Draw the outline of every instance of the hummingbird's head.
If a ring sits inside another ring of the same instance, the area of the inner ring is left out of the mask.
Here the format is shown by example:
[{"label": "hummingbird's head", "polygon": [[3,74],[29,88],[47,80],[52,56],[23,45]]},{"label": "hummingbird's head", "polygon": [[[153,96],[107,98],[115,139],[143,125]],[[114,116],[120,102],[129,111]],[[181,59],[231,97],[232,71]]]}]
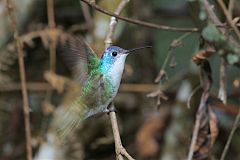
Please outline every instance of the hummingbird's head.
[{"label": "hummingbird's head", "polygon": [[101,60],[104,66],[105,65],[112,65],[116,62],[119,61],[123,61],[124,63],[127,55],[128,55],[126,51],[128,50],[126,50],[116,46],[110,46],[112,47],[108,47],[107,50],[106,48],[101,58]]},{"label": "hummingbird's head", "polygon": [[105,50],[101,58],[101,67],[103,72],[107,72],[111,69],[113,69],[114,72],[122,72],[124,67],[125,61],[128,54],[133,53],[133,51],[135,51],[139,49],[148,48],[152,47],[150,46],[146,46],[132,49],[128,50],[126,50],[116,46],[111,46],[106,49]]},{"label": "hummingbird's head", "polygon": [[127,50],[121,48],[116,46],[111,46],[106,49],[105,50],[101,58],[101,65],[102,71],[106,73],[109,72],[110,69],[116,68],[114,72],[116,72],[120,69],[121,71],[121,67],[123,71],[125,60],[127,56],[128,55]]},{"label": "hummingbird's head", "polygon": [[125,61],[128,54],[133,53],[133,51],[140,49],[146,48],[150,48],[150,46],[141,47],[133,49],[127,50],[121,48],[116,46],[112,46],[106,49],[105,50],[101,58],[101,65],[100,65],[102,73],[108,76],[109,77],[111,77],[111,82],[114,87],[115,85],[115,88],[118,88],[122,75],[124,68]]}]

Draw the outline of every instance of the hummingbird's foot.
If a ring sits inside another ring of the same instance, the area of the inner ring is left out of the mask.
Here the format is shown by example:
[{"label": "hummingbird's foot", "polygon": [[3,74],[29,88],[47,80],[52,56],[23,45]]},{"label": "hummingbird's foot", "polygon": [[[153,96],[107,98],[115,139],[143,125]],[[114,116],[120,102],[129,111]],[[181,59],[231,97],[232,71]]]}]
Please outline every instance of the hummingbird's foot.
[{"label": "hummingbird's foot", "polygon": [[113,103],[110,103],[107,108],[106,111],[109,115],[110,112],[117,112],[117,111]]}]

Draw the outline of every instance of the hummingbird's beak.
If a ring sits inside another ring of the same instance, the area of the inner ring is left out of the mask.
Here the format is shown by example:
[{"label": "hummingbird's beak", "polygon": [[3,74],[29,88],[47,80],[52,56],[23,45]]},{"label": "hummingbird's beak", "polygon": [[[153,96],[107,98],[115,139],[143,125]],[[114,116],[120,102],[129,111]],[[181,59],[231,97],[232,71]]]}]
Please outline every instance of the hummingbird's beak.
[{"label": "hummingbird's beak", "polygon": [[137,50],[148,48],[151,48],[153,46],[142,46],[144,47],[140,47],[127,50],[124,51],[123,54],[128,54]]}]

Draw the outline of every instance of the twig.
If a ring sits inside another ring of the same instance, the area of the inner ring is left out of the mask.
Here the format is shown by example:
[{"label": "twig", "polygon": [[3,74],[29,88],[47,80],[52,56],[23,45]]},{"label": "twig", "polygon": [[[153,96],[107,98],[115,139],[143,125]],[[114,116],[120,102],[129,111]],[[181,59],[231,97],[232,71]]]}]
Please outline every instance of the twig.
[{"label": "twig", "polygon": [[29,110],[29,103],[27,90],[26,79],[26,75],[24,63],[24,55],[21,43],[21,39],[19,38],[19,34],[17,29],[16,18],[14,15],[13,11],[13,4],[11,0],[7,0],[7,9],[8,15],[10,19],[12,28],[14,32],[14,37],[16,41],[17,50],[18,54],[19,68],[21,82],[21,86],[23,101],[24,122],[25,124],[26,143],[27,155],[27,160],[32,160],[32,156],[31,137],[31,132]]},{"label": "twig", "polygon": [[123,160],[123,156],[124,156],[128,159],[130,160],[134,160],[127,152],[125,148],[122,145],[120,136],[117,122],[116,113],[113,111],[115,107],[114,107],[113,103],[112,103],[109,109],[110,111],[110,116],[112,127],[114,138],[115,143],[116,157],[117,160]]},{"label": "twig", "polygon": [[[49,54],[50,64],[49,62],[50,70],[51,72],[55,72],[56,68],[56,34],[52,34],[55,32],[49,32],[51,36],[49,37],[50,41],[49,48]],[[55,22],[54,9],[54,0],[47,0],[47,8],[48,22],[48,26],[50,30],[53,30],[56,26]],[[43,101],[47,102],[51,101],[52,94],[52,90],[50,89],[48,89],[46,93],[45,100]]]},{"label": "twig", "polygon": [[97,5],[88,1],[89,0],[80,0],[86,3],[90,6],[103,13],[107,15],[112,16],[124,21],[134,24],[143,26],[149,28],[161,30],[175,31],[182,32],[196,32],[199,30],[196,28],[182,28],[174,27],[163,25],[156,24],[143,21],[133,19],[120,16],[114,13],[107,11],[103,9]]},{"label": "twig", "polygon": [[240,119],[240,107],[238,113],[234,122],[234,124],[229,136],[225,146],[222,154],[220,160],[224,160],[227,152],[229,148],[231,141],[235,132],[238,127]]},{"label": "twig", "polygon": [[234,25],[236,24],[233,24],[232,20],[231,16],[232,17],[228,12],[228,10],[225,5],[223,1],[221,0],[217,0],[218,3],[223,11],[224,14],[227,20],[228,24],[232,27],[238,38],[240,41],[240,32],[236,26]]},{"label": "twig", "polygon": [[233,9],[234,9],[235,0],[229,0],[228,8],[228,12],[232,20]]},{"label": "twig", "polygon": [[225,105],[227,102],[227,88],[226,84],[227,86],[226,77],[226,62],[224,58],[221,58],[220,67],[220,84],[218,96],[222,101]]},{"label": "twig", "polygon": [[[194,150],[197,139],[200,126],[200,122],[202,118],[203,115],[201,111],[199,115],[198,113],[196,116],[196,120],[195,124],[192,138],[189,151],[187,160],[192,160],[193,154],[194,154]],[[199,109],[201,108],[200,106]]]},{"label": "twig", "polygon": [[[56,59],[56,37],[54,35],[50,36],[50,38],[51,40],[49,48],[50,50],[50,70],[54,72],[55,71]],[[55,26],[54,10],[54,0],[47,0],[47,9],[48,21],[48,25],[50,29],[54,29],[56,25]]]},{"label": "twig", "polygon": [[194,127],[193,135],[191,141],[190,148],[188,153],[188,157],[187,160],[192,160],[194,153],[195,147],[197,140],[200,127],[201,121],[203,117],[204,113],[203,110],[206,109],[206,103],[209,96],[209,89],[207,89],[211,87],[208,87],[212,85],[207,85],[207,86],[204,91],[201,98],[200,104],[198,110],[196,114],[196,119]]},{"label": "twig", "polygon": [[172,51],[173,49],[182,44],[182,41],[190,35],[191,35],[192,32],[188,32],[186,33],[185,33],[176,39],[172,41],[172,42],[170,46],[169,50],[171,50],[167,55],[167,56],[164,61],[164,65],[163,63],[162,68],[164,71],[165,69],[170,57],[171,57]]},{"label": "twig", "polygon": [[[109,24],[109,27],[106,38],[104,42],[105,42],[105,48],[107,48],[112,45],[113,34],[116,26],[117,25],[117,21],[116,17],[113,17],[112,15],[111,20]],[[129,1],[130,0],[122,0],[118,6],[115,12],[113,12],[117,15],[121,14],[120,13]]]},{"label": "twig", "polygon": [[[215,13],[212,6],[211,5],[208,1],[209,0],[204,0],[206,1],[202,1],[204,5],[204,9],[205,8],[210,20],[211,21],[217,26],[221,26],[223,25]],[[232,37],[234,36],[229,35],[229,41],[239,47],[240,47],[238,42]],[[219,29],[223,35],[224,34],[227,32],[227,28],[221,27]]]},{"label": "twig", "polygon": [[194,95],[195,93],[196,95],[196,92],[202,87],[199,85],[195,88],[194,89],[190,94],[187,100],[187,108],[190,109],[191,107],[191,100]]},{"label": "twig", "polygon": [[47,29],[40,30],[29,32],[25,34],[20,36],[21,42],[23,43],[27,43],[31,41],[36,38],[41,37],[47,37],[45,36],[49,37],[53,31],[56,34],[60,34],[62,31],[59,29],[55,28],[51,29],[47,28]]},{"label": "twig", "polygon": [[[113,103],[109,104],[111,105],[109,111],[110,109],[110,116],[113,132],[115,144],[116,159],[118,160],[122,160],[124,159],[123,156],[130,160],[134,160],[127,152],[125,148],[123,146],[121,142],[120,134],[119,132],[117,120],[116,114],[114,110],[115,107],[114,107]],[[109,27],[105,41],[105,48],[109,47],[112,43],[112,36],[115,30],[116,24],[117,26],[117,21],[115,17],[112,17],[110,22]],[[120,13],[129,1],[130,0],[121,0],[121,1],[118,6],[115,12],[116,15],[119,15]]]},{"label": "twig", "polygon": [[202,82],[203,91],[197,113],[196,114],[196,119],[192,138],[187,160],[192,160],[194,153],[195,147],[197,142],[198,136],[199,131],[201,122],[204,114],[208,106],[209,100],[210,91],[212,84],[211,68],[209,62],[206,60],[205,60],[201,62],[200,67],[200,79]]},{"label": "twig", "polygon": [[47,8],[48,22],[49,28],[55,28],[56,24],[55,26],[54,10],[54,0],[47,0]]},{"label": "twig", "polygon": [[[34,91],[45,91],[49,89],[52,89],[52,86],[49,84],[45,82],[28,82],[26,86],[27,88],[27,90]],[[8,83],[10,84],[5,84],[0,86],[0,92],[12,92],[21,90],[21,84],[17,83]]]},{"label": "twig", "polygon": [[162,66],[161,67],[161,68],[158,75],[155,79],[155,83],[156,83],[160,82],[163,76],[165,76],[166,72],[165,71],[167,65],[170,59],[172,54],[173,54],[173,50],[178,46],[182,44],[183,39],[184,39],[190,35],[191,35],[192,32],[188,32],[186,33],[185,33],[176,39],[172,41],[171,45],[169,46],[167,54]]},{"label": "twig", "polygon": [[94,23],[90,13],[89,6],[83,2],[81,0],[80,2],[81,6],[84,18],[85,18],[86,23],[87,27],[91,30],[93,29]]}]

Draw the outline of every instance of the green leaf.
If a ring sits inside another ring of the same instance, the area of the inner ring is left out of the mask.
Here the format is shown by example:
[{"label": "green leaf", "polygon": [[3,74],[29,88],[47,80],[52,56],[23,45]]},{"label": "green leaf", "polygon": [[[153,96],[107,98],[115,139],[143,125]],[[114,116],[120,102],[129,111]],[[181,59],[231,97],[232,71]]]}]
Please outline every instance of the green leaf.
[{"label": "green leaf", "polygon": [[234,64],[238,62],[239,62],[239,57],[236,55],[232,54],[228,54],[227,56],[227,60],[229,64]]},{"label": "green leaf", "polygon": [[209,24],[202,30],[202,35],[204,38],[205,39],[211,42],[217,42],[217,41],[225,39],[224,36],[222,36],[216,27],[216,26],[211,23],[207,23]]}]

